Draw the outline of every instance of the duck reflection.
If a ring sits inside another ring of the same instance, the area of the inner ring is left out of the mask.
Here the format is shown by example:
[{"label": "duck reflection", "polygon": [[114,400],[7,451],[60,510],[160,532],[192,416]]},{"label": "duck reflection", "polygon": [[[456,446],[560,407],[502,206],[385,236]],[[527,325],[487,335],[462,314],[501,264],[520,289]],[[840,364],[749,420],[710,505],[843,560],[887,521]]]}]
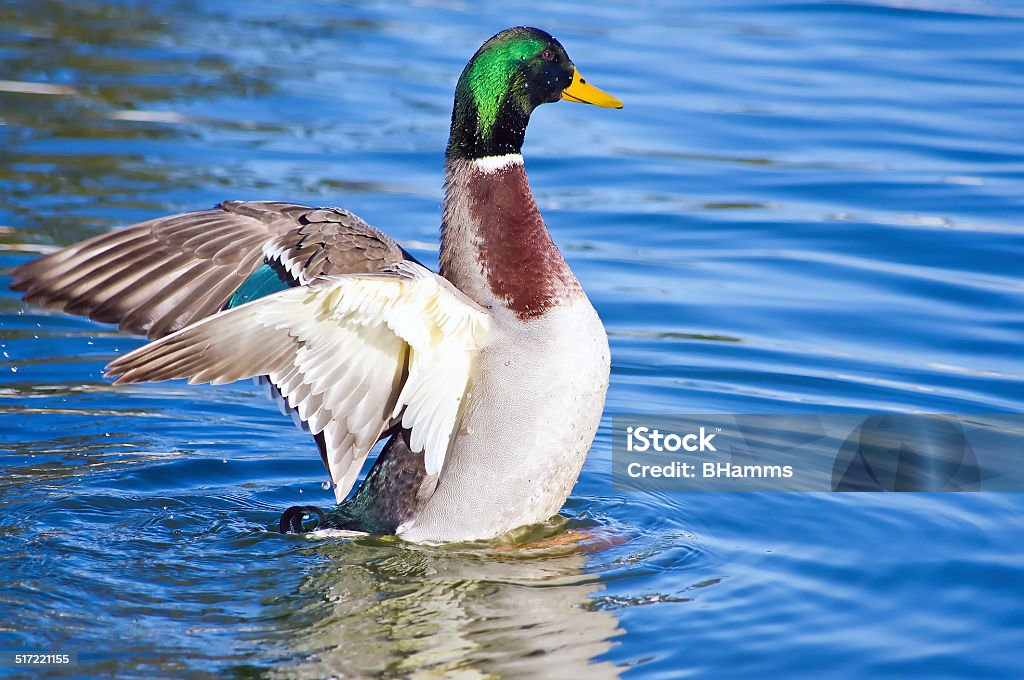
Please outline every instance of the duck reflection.
[{"label": "duck reflection", "polygon": [[291,631],[287,646],[302,660],[282,672],[289,677],[344,677],[377,674],[411,676],[450,674],[460,677],[559,677],[618,678],[617,666],[596,658],[611,648],[614,638],[622,633],[614,613],[594,607],[591,595],[604,589],[598,577],[585,571],[589,553],[599,548],[600,540],[583,532],[564,532],[541,542],[485,546],[437,547],[414,545],[387,538],[326,539],[313,550],[325,559],[303,582],[298,594],[307,604],[296,612],[293,601],[281,606],[293,607],[286,616]]}]

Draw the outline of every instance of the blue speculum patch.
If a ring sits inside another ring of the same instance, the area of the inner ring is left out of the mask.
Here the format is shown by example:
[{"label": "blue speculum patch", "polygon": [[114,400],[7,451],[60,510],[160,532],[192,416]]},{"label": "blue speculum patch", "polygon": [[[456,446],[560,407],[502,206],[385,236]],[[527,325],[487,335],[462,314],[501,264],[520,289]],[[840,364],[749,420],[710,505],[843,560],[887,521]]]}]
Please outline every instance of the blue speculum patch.
[{"label": "blue speculum patch", "polygon": [[249,276],[233,294],[226,304],[224,309],[230,309],[271,294],[291,287],[290,283],[282,278],[278,272],[269,264],[264,264]]}]

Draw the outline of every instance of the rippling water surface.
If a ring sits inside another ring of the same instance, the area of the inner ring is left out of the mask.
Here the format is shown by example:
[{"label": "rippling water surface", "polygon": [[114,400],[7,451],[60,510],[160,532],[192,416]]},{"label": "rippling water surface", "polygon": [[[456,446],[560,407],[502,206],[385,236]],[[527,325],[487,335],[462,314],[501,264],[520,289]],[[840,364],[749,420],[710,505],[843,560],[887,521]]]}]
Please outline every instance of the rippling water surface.
[{"label": "rippling water surface", "polygon": [[[0,2],[0,270],[119,225],[234,198],[344,205],[402,241],[421,260],[435,262],[442,159],[454,84],[465,61],[486,37],[512,23],[537,24],[558,36],[586,76],[627,102],[622,112],[564,104],[537,111],[524,150],[536,196],[554,234],[609,328],[613,361],[608,413],[814,413],[855,411],[1004,413],[1024,411],[1024,66],[1024,5],[999,1],[588,3],[422,3],[83,1]],[[516,544],[427,548],[391,539],[281,536],[271,530],[282,508],[297,503],[331,503],[315,448],[247,383],[211,389],[174,383],[113,388],[100,375],[104,363],[141,342],[102,325],[27,306],[7,291],[0,296],[0,462],[0,646],[79,651],[78,675],[286,677],[442,674],[573,677],[1023,677],[1024,499],[1014,494],[618,494],[611,491],[609,429],[603,427],[560,524],[539,528]]]}]

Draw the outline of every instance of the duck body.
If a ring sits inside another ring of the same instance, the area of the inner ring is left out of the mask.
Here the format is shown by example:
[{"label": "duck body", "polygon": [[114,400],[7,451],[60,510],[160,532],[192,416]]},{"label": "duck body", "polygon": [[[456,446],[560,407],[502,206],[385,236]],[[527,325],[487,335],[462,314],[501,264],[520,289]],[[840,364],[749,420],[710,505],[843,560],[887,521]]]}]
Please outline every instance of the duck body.
[{"label": "duck body", "polygon": [[520,328],[506,329],[497,323],[490,343],[482,350],[462,421],[446,460],[446,466],[430,499],[396,529],[396,533],[412,541],[442,541],[484,539],[498,536],[522,525],[544,521],[558,512],[578,478],[601,418],[609,376],[609,351],[603,327],[587,299],[582,298]]},{"label": "duck body", "polygon": [[[622,104],[584,82],[558,42],[538,29],[517,28],[499,33],[481,47],[459,79],[447,153],[440,275],[427,270],[394,241],[345,210],[266,202],[227,202],[211,210],[156,219],[91,239],[15,269],[13,285],[28,301],[118,324],[124,330],[147,335],[154,341],[110,363],[107,371],[121,383],[186,378],[191,382],[223,383],[246,378],[257,379],[315,440],[340,504],[326,515],[327,526],[398,535],[412,541],[439,542],[488,539],[556,514],[574,486],[598,427],[609,379],[609,346],[601,320],[549,234],[531,193],[520,150],[529,116],[538,104],[563,98],[606,106]],[[361,486],[346,499],[373,444],[388,440]]]},{"label": "duck body", "polygon": [[445,469],[431,498],[396,531],[411,540],[458,540],[498,536],[520,525],[543,521],[557,513],[578,477],[601,417],[609,378],[610,355],[604,326],[549,234],[532,197],[521,156],[514,155],[448,162],[442,243],[442,275],[491,314],[491,336],[479,354],[460,425],[447,456]]}]

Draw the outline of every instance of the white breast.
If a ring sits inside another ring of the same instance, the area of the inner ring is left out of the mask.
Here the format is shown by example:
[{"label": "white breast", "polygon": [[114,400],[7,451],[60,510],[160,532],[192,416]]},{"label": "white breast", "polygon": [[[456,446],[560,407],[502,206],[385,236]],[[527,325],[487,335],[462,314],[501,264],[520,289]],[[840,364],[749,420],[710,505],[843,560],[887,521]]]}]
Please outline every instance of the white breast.
[{"label": "white breast", "polygon": [[576,481],[595,434],[602,413],[609,376],[609,350],[605,330],[588,299],[582,295],[539,318],[524,323],[508,311],[493,310],[492,339],[482,353],[457,436],[453,440],[436,491],[422,511],[398,529],[399,534],[412,541],[448,541],[486,539],[498,536],[516,527],[545,520],[559,511]]}]

